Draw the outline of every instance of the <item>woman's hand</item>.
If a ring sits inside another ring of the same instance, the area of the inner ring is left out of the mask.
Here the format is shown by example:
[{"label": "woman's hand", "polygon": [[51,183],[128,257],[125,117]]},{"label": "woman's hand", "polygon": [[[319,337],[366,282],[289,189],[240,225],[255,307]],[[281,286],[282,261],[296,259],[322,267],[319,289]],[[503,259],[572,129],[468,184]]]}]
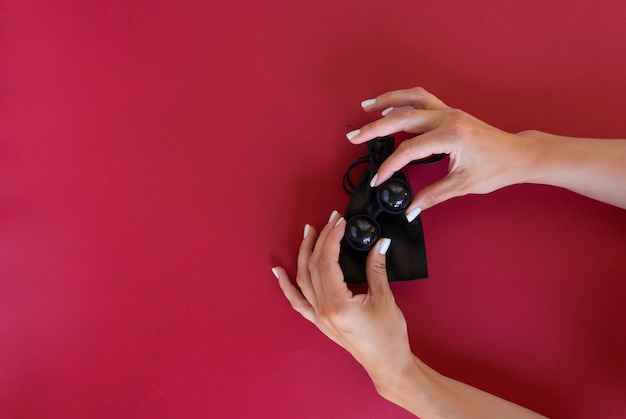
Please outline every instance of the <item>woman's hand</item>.
[{"label": "woman's hand", "polygon": [[340,244],[345,228],[345,220],[334,211],[328,223],[318,236],[312,227],[306,226],[298,257],[297,289],[290,281],[284,270],[278,267],[272,269],[278,280],[280,286],[293,308],[335,342],[347,350],[367,371],[382,396],[422,418],[444,418],[457,417],[476,418],[495,417],[518,418],[535,418],[540,416],[526,409],[440,374],[430,368],[413,355],[409,345],[406,321],[395,301],[387,280],[385,258],[385,253],[390,244],[388,239],[380,239],[368,255],[366,270],[368,285],[368,294],[353,295],[347,287],[338,261]]},{"label": "woman's hand", "polygon": [[387,280],[385,254],[390,244],[390,239],[380,239],[368,255],[366,270],[368,285],[368,294],[353,294],[348,288],[338,261],[341,241],[345,228],[345,220],[334,211],[328,223],[318,235],[312,227],[306,226],[298,257],[297,288],[291,283],[284,269],[278,267],[273,269],[282,290],[294,309],[318,327],[325,335],[352,354],[357,361],[365,368],[379,390],[414,366],[414,357],[410,349],[405,318],[396,304]]},{"label": "woman's hand", "polygon": [[458,109],[452,109],[433,95],[421,88],[387,92],[375,98],[361,102],[367,112],[382,111],[384,117],[346,135],[349,140],[357,144],[379,137],[402,131],[418,135],[401,143],[390,157],[381,165],[373,186],[379,185],[411,161],[442,153],[448,154],[450,159],[447,176],[417,192],[406,214],[414,214],[454,197],[470,194],[484,194],[509,185],[526,181],[533,157],[533,141],[525,136],[507,133],[491,126]]}]

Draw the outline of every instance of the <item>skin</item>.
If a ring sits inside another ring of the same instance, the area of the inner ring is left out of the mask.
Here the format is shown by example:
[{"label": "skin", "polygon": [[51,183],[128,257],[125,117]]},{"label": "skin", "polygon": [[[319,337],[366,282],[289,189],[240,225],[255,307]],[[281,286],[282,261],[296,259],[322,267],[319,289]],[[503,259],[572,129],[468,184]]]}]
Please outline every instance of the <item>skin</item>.
[{"label": "skin", "polygon": [[626,208],[626,149],[626,140],[589,139],[565,137],[534,131],[526,131],[515,134],[505,132],[491,126],[460,110],[450,108],[432,94],[419,87],[411,89],[390,92],[377,97],[375,103],[365,109],[369,112],[377,112],[392,107],[396,108],[384,117],[361,128],[349,141],[357,145],[379,136],[389,135],[401,131],[419,135],[401,143],[396,150],[380,167],[376,184],[380,184],[411,161],[439,153],[449,154],[450,160],[447,176],[417,192],[413,202],[407,212],[415,208],[427,209],[451,198],[471,194],[484,194],[510,185],[522,183],[534,183],[562,187],[597,200],[622,208]]},{"label": "skin", "polygon": [[[349,141],[359,144],[377,137],[404,131],[418,135],[401,143],[379,169],[376,185],[380,184],[411,161],[441,153],[449,154],[448,175],[417,192],[407,213],[417,208],[425,210],[454,197],[491,192],[503,187],[520,183],[534,183],[562,187],[594,199],[626,209],[626,140],[587,139],[564,137],[533,131],[511,134],[493,127],[460,110],[450,108],[435,96],[420,87],[386,93],[366,102],[365,110],[369,112],[385,111],[385,116],[349,134]],[[348,289],[338,262],[340,245],[346,222],[334,211],[328,223],[318,234],[314,228],[307,225],[298,256],[297,288],[290,280],[285,270],[279,266],[273,269],[282,290],[294,309],[314,324],[327,336],[350,353],[367,371],[380,395],[422,418],[533,418],[542,416],[527,409],[438,373],[426,365],[412,353],[409,343],[406,320],[396,304],[387,279],[385,255],[380,252],[380,241],[369,253],[366,266],[368,293],[355,295]]]}]

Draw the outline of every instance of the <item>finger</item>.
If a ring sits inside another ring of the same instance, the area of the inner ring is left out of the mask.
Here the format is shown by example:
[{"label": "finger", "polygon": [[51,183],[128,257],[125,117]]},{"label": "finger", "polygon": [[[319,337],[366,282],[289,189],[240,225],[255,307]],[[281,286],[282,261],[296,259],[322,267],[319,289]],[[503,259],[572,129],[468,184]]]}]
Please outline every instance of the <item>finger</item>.
[{"label": "finger", "polygon": [[344,299],[352,296],[344,280],[344,276],[339,263],[339,257],[342,237],[344,236],[346,223],[344,217],[339,218],[328,232],[323,246],[320,250],[320,254],[318,264],[320,278],[327,302],[340,302]]},{"label": "finger", "polygon": [[285,296],[290,303],[293,309],[302,315],[306,319],[314,323],[316,319],[315,312],[311,305],[291,282],[283,268],[279,267],[272,268],[272,270],[278,280],[279,285]]},{"label": "finger", "polygon": [[308,269],[310,274],[312,286],[318,302],[322,299],[323,301],[324,289],[320,276],[319,265],[320,256],[329,232],[342,217],[337,211],[333,211],[330,216],[329,220],[320,233],[308,262]]},{"label": "finger", "polygon": [[430,156],[434,154],[449,154],[452,152],[451,145],[446,137],[442,137],[429,132],[413,138],[406,140],[399,144],[396,149],[379,167],[375,182],[373,186],[377,186],[381,184],[391,177],[396,172],[403,168],[412,161],[422,159]]},{"label": "finger", "polygon": [[346,135],[351,143],[358,144],[368,141],[375,138],[390,135],[398,132],[421,133],[430,131],[440,126],[446,115],[439,110],[428,110],[402,109],[391,113],[387,117],[379,119],[356,130],[352,131]]},{"label": "finger", "polygon": [[315,308],[317,301],[311,280],[308,264],[317,238],[317,234],[314,228],[308,224],[304,228],[304,232],[303,239],[300,246],[297,261],[297,273],[296,282],[300,288],[304,296],[310,303]]},{"label": "finger", "polygon": [[444,109],[448,107],[445,103],[422,87],[414,87],[414,88],[399,90],[388,92],[378,96],[374,99],[367,100],[362,102],[362,107],[368,112],[374,112],[386,110],[391,107],[410,106],[416,109],[427,109],[429,110]]},{"label": "finger", "polygon": [[389,285],[386,264],[386,253],[392,241],[388,238],[381,238],[369,252],[366,263],[366,273],[369,291],[368,292],[373,298],[385,296],[391,293]]},{"label": "finger", "polygon": [[451,173],[443,178],[423,188],[414,195],[413,201],[407,210],[407,214],[417,213],[415,216],[422,211],[432,207],[449,199],[467,194],[463,189],[462,185],[458,180],[461,176],[457,173]]}]

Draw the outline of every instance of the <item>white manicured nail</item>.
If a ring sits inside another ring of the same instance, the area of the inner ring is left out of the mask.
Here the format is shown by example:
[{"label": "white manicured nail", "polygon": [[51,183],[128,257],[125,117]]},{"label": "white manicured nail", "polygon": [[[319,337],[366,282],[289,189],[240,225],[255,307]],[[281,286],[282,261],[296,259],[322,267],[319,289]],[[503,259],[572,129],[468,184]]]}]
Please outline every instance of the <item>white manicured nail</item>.
[{"label": "white manicured nail", "polygon": [[392,111],[393,111],[394,108],[393,107],[390,107],[386,108],[386,109],[382,111],[382,116],[386,116],[388,114]]},{"label": "white manicured nail", "polygon": [[335,217],[338,213],[335,209],[331,214],[330,219],[329,217],[328,223],[330,223]]},{"label": "white manicured nail", "polygon": [[421,213],[421,209],[420,208],[416,208],[412,210],[406,215],[407,220],[410,222],[411,222]]},{"label": "white manicured nail", "polygon": [[361,102],[361,106],[364,108],[368,107],[372,105],[376,102],[376,99],[369,99]]},{"label": "white manicured nail", "polygon": [[385,255],[389,248],[391,244],[391,239],[387,238],[380,239],[379,249],[378,247],[379,254],[384,255]]},{"label": "white manicured nail", "polygon": [[360,134],[360,130],[358,129],[356,130],[354,130],[346,134],[347,139],[350,140],[354,138],[355,137]]},{"label": "white manicured nail", "polygon": [[310,225],[308,224],[306,224],[304,228],[304,231],[303,238],[306,238],[308,236],[310,228]]},{"label": "white manicured nail", "polygon": [[340,217],[335,224],[335,225],[334,227],[340,226],[339,225],[344,219],[344,217]]},{"label": "white manicured nail", "polygon": [[372,178],[370,182],[370,187],[375,187],[375,184],[378,177],[378,173],[376,173]]},{"label": "white manicured nail", "polygon": [[278,280],[279,278],[279,274],[277,268],[273,267],[275,268],[272,268],[272,272]]}]

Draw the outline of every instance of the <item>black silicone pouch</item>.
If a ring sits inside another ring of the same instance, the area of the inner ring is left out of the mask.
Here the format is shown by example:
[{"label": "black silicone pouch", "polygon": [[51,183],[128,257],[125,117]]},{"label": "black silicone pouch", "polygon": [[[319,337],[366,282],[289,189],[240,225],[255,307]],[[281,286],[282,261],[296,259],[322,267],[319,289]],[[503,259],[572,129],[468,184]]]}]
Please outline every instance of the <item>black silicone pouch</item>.
[{"label": "black silicone pouch", "polygon": [[[394,214],[382,212],[375,218],[381,230],[380,238],[391,238],[391,245],[386,255],[387,272],[389,281],[403,281],[428,277],[424,237],[421,220],[419,216],[409,223],[404,213]],[[369,166],[356,184],[344,216],[347,221],[357,215],[366,214],[376,199],[378,188],[369,187],[372,178],[378,171],[380,164],[394,151],[394,138],[389,136],[375,139],[367,143]],[[365,265],[369,251],[358,250],[349,245],[345,236],[341,243],[339,262],[344,274],[345,282],[358,283],[366,282]],[[394,174],[392,179],[398,179],[408,184],[408,180],[403,172],[399,171]]]}]

